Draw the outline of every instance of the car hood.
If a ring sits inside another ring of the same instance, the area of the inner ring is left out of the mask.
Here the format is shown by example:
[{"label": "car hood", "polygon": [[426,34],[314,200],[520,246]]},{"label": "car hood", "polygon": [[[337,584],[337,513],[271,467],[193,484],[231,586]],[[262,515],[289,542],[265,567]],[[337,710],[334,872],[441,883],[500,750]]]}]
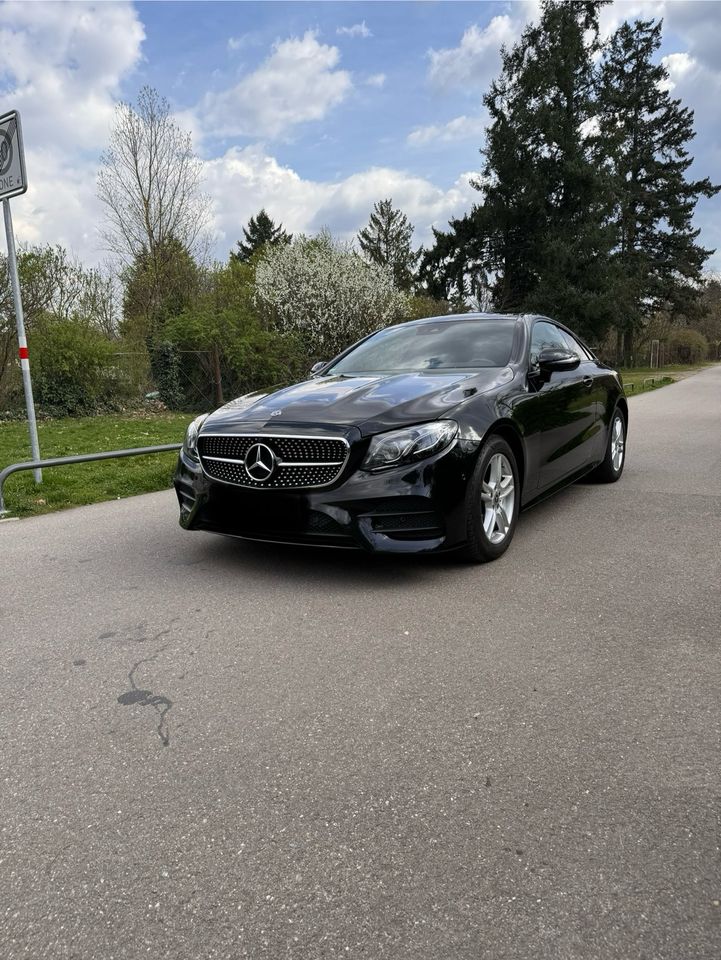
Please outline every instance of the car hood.
[{"label": "car hood", "polygon": [[319,377],[290,386],[246,395],[228,403],[207,418],[201,432],[235,432],[246,427],[254,429],[272,427],[284,430],[291,426],[336,427],[357,427],[364,436],[385,430],[439,418],[463,401],[508,379],[509,369],[487,368],[480,371],[444,373],[414,373],[391,375],[342,376]]}]

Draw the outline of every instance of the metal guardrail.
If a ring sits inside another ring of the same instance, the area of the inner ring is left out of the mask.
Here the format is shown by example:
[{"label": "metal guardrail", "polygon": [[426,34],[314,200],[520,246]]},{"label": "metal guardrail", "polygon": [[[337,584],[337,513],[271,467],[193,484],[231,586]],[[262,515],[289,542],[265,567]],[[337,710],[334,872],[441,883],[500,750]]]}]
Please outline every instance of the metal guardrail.
[{"label": "metal guardrail", "polygon": [[[642,385],[644,391],[649,382],[653,388],[657,382],[662,384],[667,381],[673,379],[666,375],[654,376],[643,378]],[[626,393],[633,392],[636,385],[635,382],[630,381],[628,382],[623,382],[623,388]]]},{"label": "metal guardrail", "polygon": [[0,472],[0,517],[9,512],[5,507],[3,492],[4,481],[13,473],[25,470],[104,460],[161,453],[180,450],[182,443],[176,443],[156,446],[126,449],[89,454],[53,458],[22,462],[9,465]]}]

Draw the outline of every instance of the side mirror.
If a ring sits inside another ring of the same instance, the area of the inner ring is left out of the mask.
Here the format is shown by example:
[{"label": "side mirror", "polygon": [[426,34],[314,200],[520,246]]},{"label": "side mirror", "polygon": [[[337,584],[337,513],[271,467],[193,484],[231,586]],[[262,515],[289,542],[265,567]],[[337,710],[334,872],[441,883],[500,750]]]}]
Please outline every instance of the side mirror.
[{"label": "side mirror", "polygon": [[538,366],[541,374],[548,378],[552,372],[559,371],[568,371],[576,369],[580,363],[580,359],[576,354],[565,350],[557,349],[545,349],[540,352],[538,359]]},{"label": "side mirror", "polygon": [[317,376],[324,368],[328,363],[328,361],[321,361],[314,363],[310,370],[310,376],[313,377]]}]

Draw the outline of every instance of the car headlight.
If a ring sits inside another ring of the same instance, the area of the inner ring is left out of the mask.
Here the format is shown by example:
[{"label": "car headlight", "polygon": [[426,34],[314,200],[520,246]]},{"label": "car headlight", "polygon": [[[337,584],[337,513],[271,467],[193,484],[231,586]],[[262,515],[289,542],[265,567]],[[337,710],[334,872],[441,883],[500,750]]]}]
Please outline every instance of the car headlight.
[{"label": "car headlight", "polygon": [[361,468],[365,470],[376,470],[415,462],[425,458],[447,447],[457,437],[458,427],[457,422],[450,420],[440,420],[416,426],[389,432],[373,437]]},{"label": "car headlight", "polygon": [[204,414],[194,419],[187,428],[186,434],[182,449],[184,454],[189,458],[197,462],[199,459],[197,447],[199,431],[208,414]]}]

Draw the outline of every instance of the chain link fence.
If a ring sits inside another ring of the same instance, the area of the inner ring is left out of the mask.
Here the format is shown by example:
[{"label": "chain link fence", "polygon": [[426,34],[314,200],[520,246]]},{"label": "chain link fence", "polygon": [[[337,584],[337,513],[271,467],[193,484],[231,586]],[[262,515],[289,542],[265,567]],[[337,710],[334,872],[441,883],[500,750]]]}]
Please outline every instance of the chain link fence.
[{"label": "chain link fence", "polygon": [[[121,350],[110,353],[103,370],[103,389],[97,400],[97,410],[141,407],[149,399],[160,400],[173,409],[206,411],[212,409],[234,394],[237,377],[221,356],[215,356],[209,351],[173,350],[170,390],[168,382],[163,382],[162,371],[157,368],[146,350]],[[0,419],[25,418],[21,373],[15,350],[0,350]],[[39,416],[56,416],[62,414],[55,404],[37,402]],[[94,412],[89,405],[87,413]]]}]

